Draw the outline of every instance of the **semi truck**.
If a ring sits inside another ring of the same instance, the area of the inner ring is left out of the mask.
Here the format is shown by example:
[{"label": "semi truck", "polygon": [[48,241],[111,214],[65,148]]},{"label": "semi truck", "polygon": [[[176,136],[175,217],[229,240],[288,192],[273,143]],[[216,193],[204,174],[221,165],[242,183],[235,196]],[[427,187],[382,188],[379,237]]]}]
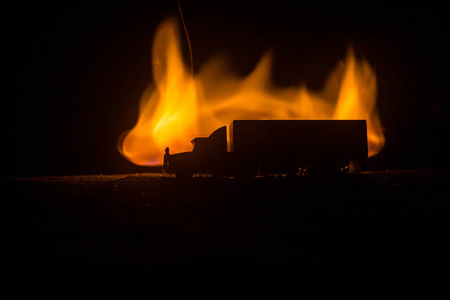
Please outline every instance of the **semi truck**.
[{"label": "semi truck", "polygon": [[167,151],[163,168],[164,172],[175,174],[177,178],[188,178],[196,174],[210,174],[214,176],[249,177],[258,175],[279,174],[330,174],[337,171],[345,170],[351,172],[364,170],[368,154],[366,120],[233,120],[229,126],[228,135],[226,126],[217,129],[208,137],[196,137],[191,142],[193,146],[193,151],[171,154]]}]

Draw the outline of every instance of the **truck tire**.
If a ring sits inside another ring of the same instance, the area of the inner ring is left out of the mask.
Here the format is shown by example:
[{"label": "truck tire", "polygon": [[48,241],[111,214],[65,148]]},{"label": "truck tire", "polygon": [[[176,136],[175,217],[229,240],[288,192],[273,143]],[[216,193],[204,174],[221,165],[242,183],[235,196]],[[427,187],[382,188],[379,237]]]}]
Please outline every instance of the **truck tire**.
[{"label": "truck tire", "polygon": [[175,174],[176,178],[181,179],[185,179],[192,178],[194,171],[193,162],[192,164],[192,159],[188,158],[182,158],[177,160],[173,163],[172,168],[173,166],[173,171]]},{"label": "truck tire", "polygon": [[184,180],[192,178],[193,174],[193,172],[191,171],[186,170],[184,171],[180,171],[176,173],[175,174],[177,179],[179,179]]}]

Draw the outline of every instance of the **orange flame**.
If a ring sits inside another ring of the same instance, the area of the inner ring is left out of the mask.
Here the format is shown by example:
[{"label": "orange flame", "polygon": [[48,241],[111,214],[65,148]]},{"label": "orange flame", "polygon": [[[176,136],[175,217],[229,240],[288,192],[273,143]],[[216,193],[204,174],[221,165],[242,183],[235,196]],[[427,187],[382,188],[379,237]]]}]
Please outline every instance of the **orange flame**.
[{"label": "orange flame", "polygon": [[380,121],[375,107],[377,86],[375,73],[365,60],[357,60],[351,48],[344,62],[339,64],[329,77],[321,93],[309,91],[305,86],[285,88],[274,87],[270,80],[272,58],[269,52],[264,55],[250,75],[241,79],[227,71],[225,59],[219,57],[212,60],[197,74],[193,76],[183,63],[179,39],[178,25],[175,20],[169,19],[160,25],[155,35],[153,49],[153,72],[154,84],[142,95],[138,120],[134,128],[124,133],[119,140],[119,151],[132,162],[138,165],[156,165],[161,163],[165,148],[169,146],[172,154],[191,150],[190,139],[201,136],[209,136],[215,129],[229,124],[236,119],[363,119],[367,121],[368,135],[369,157],[376,155],[383,148],[385,140]]}]

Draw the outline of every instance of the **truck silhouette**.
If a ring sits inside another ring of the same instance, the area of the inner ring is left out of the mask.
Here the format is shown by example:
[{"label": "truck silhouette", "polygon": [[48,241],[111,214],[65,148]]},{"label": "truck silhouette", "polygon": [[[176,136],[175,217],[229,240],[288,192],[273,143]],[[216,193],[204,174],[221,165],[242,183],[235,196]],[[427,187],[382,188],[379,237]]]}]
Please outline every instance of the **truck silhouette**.
[{"label": "truck silhouette", "polygon": [[296,174],[303,170],[310,174],[326,174],[345,169],[351,172],[364,169],[368,153],[366,120],[233,120],[229,127],[229,151],[228,149],[226,125],[218,129],[208,137],[197,137],[192,140],[193,147],[192,151],[168,155],[165,158],[164,172],[175,174],[177,178],[184,178],[191,177],[196,173],[220,176],[248,177],[257,175],[278,174]]}]

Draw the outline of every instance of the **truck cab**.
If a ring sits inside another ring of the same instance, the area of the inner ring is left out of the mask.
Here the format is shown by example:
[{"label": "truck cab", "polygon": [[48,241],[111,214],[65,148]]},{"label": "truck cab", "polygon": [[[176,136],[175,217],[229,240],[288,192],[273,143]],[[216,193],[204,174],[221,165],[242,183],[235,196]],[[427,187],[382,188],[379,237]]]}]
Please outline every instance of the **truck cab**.
[{"label": "truck cab", "polygon": [[171,155],[169,164],[168,173],[176,174],[177,177],[190,177],[195,173],[219,174],[224,167],[223,166],[224,160],[227,155],[227,140],[226,125],[214,131],[209,137],[198,137],[191,140],[193,146],[193,150],[189,152],[178,153]]}]

